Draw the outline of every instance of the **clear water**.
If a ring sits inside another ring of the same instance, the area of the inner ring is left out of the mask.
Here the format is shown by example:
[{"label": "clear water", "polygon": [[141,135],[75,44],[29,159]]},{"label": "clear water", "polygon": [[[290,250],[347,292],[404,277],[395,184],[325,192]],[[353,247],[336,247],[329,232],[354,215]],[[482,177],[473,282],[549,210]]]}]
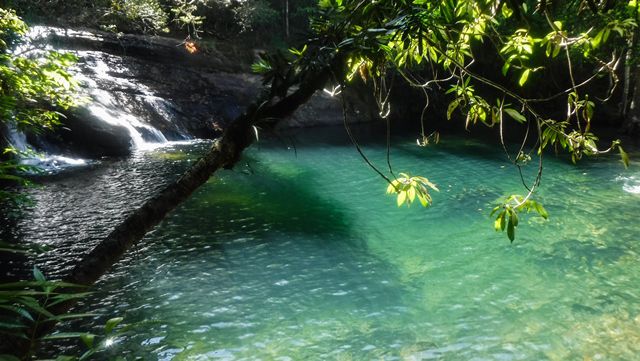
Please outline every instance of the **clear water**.
[{"label": "clear water", "polygon": [[[494,229],[488,216],[492,203],[504,195],[522,191],[517,174],[497,149],[472,141],[444,138],[439,145],[422,149],[407,141],[392,149],[394,169],[427,176],[440,187],[432,208],[397,208],[392,197],[384,194],[385,183],[365,165],[351,146],[337,141],[332,144],[307,139],[298,142],[296,151],[277,142],[262,144],[247,152],[247,166],[220,173],[185,203],[98,283],[96,294],[84,302],[80,311],[96,311],[105,315],[89,323],[95,326],[110,317],[123,316],[133,331],[115,339],[105,358],[117,355],[148,360],[430,360],[631,360],[640,358],[640,195],[632,190],[639,186],[640,168],[636,162],[626,171],[615,158],[601,158],[574,166],[550,157],[546,163],[541,199],[551,215],[549,222],[533,216],[522,219],[514,245]],[[384,166],[384,146],[368,146],[365,151],[380,165]]]}]

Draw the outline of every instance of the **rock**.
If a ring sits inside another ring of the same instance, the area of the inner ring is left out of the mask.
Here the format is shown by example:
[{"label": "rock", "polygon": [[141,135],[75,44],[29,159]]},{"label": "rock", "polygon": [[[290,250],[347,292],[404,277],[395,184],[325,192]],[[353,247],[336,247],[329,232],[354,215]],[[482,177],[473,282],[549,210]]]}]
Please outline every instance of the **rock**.
[{"label": "rock", "polygon": [[92,114],[87,108],[77,108],[67,114],[62,126],[53,134],[44,135],[40,141],[49,145],[46,147],[58,146],[58,151],[55,153],[68,154],[77,154],[84,157],[97,158],[104,156],[125,156],[130,154],[133,148],[129,131],[124,127],[116,125],[110,124]]},{"label": "rock", "polygon": [[[212,43],[201,45],[200,51],[193,54],[187,53],[182,40],[138,35],[118,35],[96,31],[86,31],[45,27],[36,27],[33,42],[53,46],[56,51],[72,51],[79,59],[74,71],[82,86],[81,95],[88,100],[70,114],[58,134],[41,138],[36,142],[47,148],[92,157],[126,155],[141,142],[217,137],[228,123],[241,114],[256,98],[262,87],[260,76],[247,73],[255,54],[250,50],[226,44],[222,51]],[[340,98],[318,93],[289,119],[283,120],[281,127],[303,127],[342,124],[342,106]],[[347,93],[349,121],[359,121],[377,119],[376,112],[367,111],[370,91],[356,87]],[[90,109],[100,107],[102,116],[110,119],[102,122]]]}]

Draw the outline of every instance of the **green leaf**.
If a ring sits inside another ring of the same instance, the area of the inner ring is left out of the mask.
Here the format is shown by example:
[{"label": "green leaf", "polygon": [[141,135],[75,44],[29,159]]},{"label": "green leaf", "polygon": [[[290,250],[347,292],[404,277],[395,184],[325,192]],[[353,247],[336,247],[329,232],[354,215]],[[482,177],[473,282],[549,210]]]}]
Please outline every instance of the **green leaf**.
[{"label": "green leaf", "polygon": [[42,272],[35,266],[33,268],[33,275],[36,280],[40,282],[45,282],[46,280]]},{"label": "green leaf", "polygon": [[96,335],[89,333],[88,333],[81,335],[80,338],[83,342],[88,348],[92,348],[94,344],[95,336]]},{"label": "green leaf", "polygon": [[503,5],[501,8],[501,12],[503,17],[508,18],[513,14],[513,10],[512,10],[508,7],[506,3],[503,3]]},{"label": "green leaf", "polygon": [[415,200],[416,194],[416,190],[412,185],[412,188],[411,186],[407,192],[408,194],[409,203],[413,202]]},{"label": "green leaf", "polygon": [[625,152],[621,146],[618,146],[618,150],[620,154],[621,158],[621,160],[626,168],[630,167],[629,166],[629,157],[627,153]]},{"label": "green leaf", "polygon": [[51,317],[46,320],[54,320],[59,321],[72,319],[76,319],[90,317],[94,317],[99,316],[99,314],[87,313],[71,313],[67,314]]},{"label": "green leaf", "polygon": [[49,318],[55,317],[51,312],[41,306],[38,302],[38,301],[30,297],[21,297],[19,300],[20,303],[38,314],[41,314]]},{"label": "green leaf", "polygon": [[600,44],[603,38],[604,30],[603,28],[602,30],[597,33],[595,37],[591,40],[591,45],[595,48],[597,48]]},{"label": "green leaf", "polygon": [[534,205],[536,211],[539,215],[545,219],[548,219],[548,213],[544,207],[543,208],[542,204],[536,202]]},{"label": "green leaf", "polygon": [[527,70],[524,70],[519,80],[518,84],[522,87],[526,82],[528,78],[531,71],[530,69],[525,69]]},{"label": "green leaf", "polygon": [[501,220],[500,227],[500,231],[504,231],[504,230],[506,226],[506,211],[503,211],[500,216]]},{"label": "green leaf", "polygon": [[426,208],[429,204],[426,197],[420,193],[417,194],[418,198],[422,206]]},{"label": "green leaf", "polygon": [[509,221],[507,227],[507,234],[510,241],[513,242],[515,238],[515,226],[513,222]]},{"label": "green leaf", "polygon": [[43,340],[50,340],[65,339],[76,338],[80,338],[85,335],[86,335],[86,333],[74,332],[61,332],[53,334],[52,334],[42,337]]},{"label": "green leaf", "polygon": [[27,327],[26,325],[19,323],[0,322],[0,328],[7,329],[22,329]]},{"label": "green leaf", "polygon": [[503,66],[502,67],[502,73],[505,77],[507,73],[510,66],[510,62],[505,62]]},{"label": "green leaf", "polygon": [[510,217],[509,222],[512,223],[516,228],[518,225],[518,217],[516,212],[515,211],[511,211],[513,212],[510,212]]},{"label": "green leaf", "polygon": [[398,191],[397,202],[397,206],[400,207],[405,201],[407,194],[407,192],[405,191],[400,191],[399,193]]},{"label": "green leaf", "polygon": [[121,317],[115,317],[117,318],[112,318],[107,321],[105,325],[105,333],[108,334],[119,324],[123,321],[123,318]]},{"label": "green leaf", "polygon": [[396,186],[397,181],[392,181],[391,184],[389,184],[386,190],[386,193],[389,194],[396,193],[396,189],[397,185]]},{"label": "green leaf", "polygon": [[516,110],[511,108],[505,108],[504,111],[512,118],[520,123],[525,123],[526,121],[526,117]]},{"label": "green leaf", "polygon": [[496,219],[494,222],[494,227],[496,231],[502,231],[504,228],[504,220],[503,213],[501,213]]},{"label": "green leaf", "polygon": [[450,120],[452,116],[452,114],[458,106],[460,101],[459,99],[454,99],[449,105],[447,109],[447,120]]},{"label": "green leaf", "polygon": [[34,319],[30,313],[25,309],[20,307],[14,306],[0,305],[0,309],[3,309],[8,310],[22,316],[23,317],[33,322],[35,320]]}]

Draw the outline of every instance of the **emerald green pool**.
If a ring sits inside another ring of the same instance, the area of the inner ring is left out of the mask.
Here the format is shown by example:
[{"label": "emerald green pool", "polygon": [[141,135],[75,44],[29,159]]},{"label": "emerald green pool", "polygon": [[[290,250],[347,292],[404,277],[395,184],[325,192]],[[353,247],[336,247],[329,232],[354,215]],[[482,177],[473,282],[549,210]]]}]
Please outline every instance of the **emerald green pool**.
[{"label": "emerald green pool", "polygon": [[[544,203],[552,218],[546,221],[534,215],[522,217],[513,245],[503,233],[494,232],[489,213],[497,199],[512,193],[524,193],[518,174],[497,147],[458,138],[443,138],[440,144],[421,149],[410,139],[398,142],[392,150],[393,169],[427,177],[439,186],[431,208],[396,207],[394,197],[385,194],[386,183],[364,164],[350,143],[300,139],[294,149],[279,141],[259,143],[246,153],[246,159],[234,171],[220,172],[150,234],[98,284],[97,291],[80,309],[105,315],[89,323],[95,325],[111,317],[122,316],[133,331],[114,339],[107,355],[150,360],[633,360],[640,356],[640,166],[635,163],[626,171],[615,156],[582,162],[576,166],[547,156],[542,189],[537,199]],[[369,145],[364,150],[381,168],[385,168],[384,145]],[[535,174],[533,163],[525,174]]]}]

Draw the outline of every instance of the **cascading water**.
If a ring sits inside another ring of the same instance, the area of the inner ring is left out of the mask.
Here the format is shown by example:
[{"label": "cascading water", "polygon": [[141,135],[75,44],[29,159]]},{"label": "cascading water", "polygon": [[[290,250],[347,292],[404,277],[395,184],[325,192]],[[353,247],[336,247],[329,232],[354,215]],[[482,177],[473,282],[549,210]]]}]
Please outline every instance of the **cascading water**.
[{"label": "cascading water", "polygon": [[74,167],[85,166],[91,163],[90,161],[80,158],[75,158],[41,152],[37,152],[30,146],[24,133],[19,131],[14,127],[7,127],[6,132],[8,143],[20,154],[20,163],[33,166],[46,173],[54,173],[69,168]]},{"label": "cascading water", "polygon": [[92,114],[110,124],[126,128],[130,134],[132,146],[137,150],[152,149],[169,141],[161,131],[150,125],[143,122],[136,116],[131,113],[131,109],[127,109],[127,102],[117,99],[113,93],[101,88],[100,84],[108,84],[109,88],[119,91],[123,89],[135,89],[140,100],[163,116],[167,122],[171,122],[172,114],[161,108],[162,104],[158,97],[147,87],[139,83],[135,83],[124,77],[116,77],[110,73],[115,72],[124,76],[131,76],[130,70],[123,66],[113,70],[99,52],[89,51],[75,51],[76,54],[84,63],[76,69],[75,76],[81,83],[83,90],[91,100],[86,106]]},{"label": "cascading water", "polygon": [[[78,63],[70,70],[79,84],[78,109],[86,110],[83,114],[90,115],[92,122],[100,122],[110,125],[112,129],[125,129],[120,133],[129,138],[121,143],[130,146],[122,152],[145,151],[169,144],[168,136],[150,123],[149,118],[153,118],[156,123],[161,123],[174,141],[193,139],[174,120],[173,107],[169,101],[157,95],[148,87],[133,80],[136,76],[119,57],[97,51],[81,50],[70,51],[79,58]],[[53,172],[71,166],[85,165],[90,163],[84,159],[56,154],[60,147],[53,147],[44,142],[35,147],[29,144],[25,135],[15,129],[8,129],[9,144],[23,153],[23,162],[37,166],[48,172]],[[18,50],[35,54],[44,50],[69,51],[62,46],[56,45],[47,40],[52,33],[80,37],[97,37],[93,34],[41,26],[35,26],[30,31],[27,43]],[[87,119],[78,119],[82,122]]]}]

